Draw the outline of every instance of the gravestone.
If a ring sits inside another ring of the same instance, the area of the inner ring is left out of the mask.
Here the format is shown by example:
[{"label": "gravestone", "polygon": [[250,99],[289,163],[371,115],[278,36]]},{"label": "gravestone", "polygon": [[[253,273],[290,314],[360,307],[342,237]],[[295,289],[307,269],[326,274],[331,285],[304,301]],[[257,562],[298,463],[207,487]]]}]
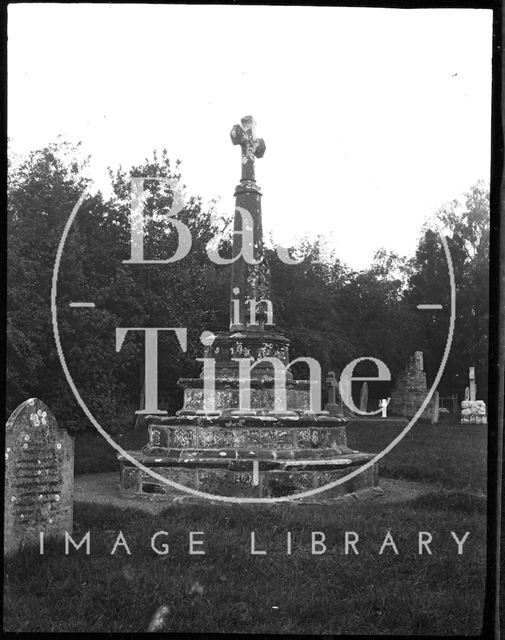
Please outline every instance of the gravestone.
[{"label": "gravestone", "polygon": [[431,423],[433,424],[437,424],[439,419],[440,407],[440,398],[439,393],[437,390],[434,395],[434,399],[432,405],[432,412]]},{"label": "gravestone", "polygon": [[324,409],[329,412],[329,415],[334,416],[338,416],[343,414],[342,403],[337,404],[337,396],[338,382],[337,377],[334,371],[329,371],[326,380],[327,387],[328,393],[328,401],[325,406]]},{"label": "gravestone", "polygon": [[4,515],[4,555],[9,555],[26,546],[39,544],[40,533],[44,532],[46,538],[63,536],[65,531],[71,533],[73,516],[74,441],[64,429],[59,429],[54,415],[42,401],[32,398],[19,405],[11,415],[6,424]]},{"label": "gravestone", "polygon": [[368,402],[368,386],[367,382],[364,382],[361,388],[360,395],[360,411],[365,412],[367,412]]}]

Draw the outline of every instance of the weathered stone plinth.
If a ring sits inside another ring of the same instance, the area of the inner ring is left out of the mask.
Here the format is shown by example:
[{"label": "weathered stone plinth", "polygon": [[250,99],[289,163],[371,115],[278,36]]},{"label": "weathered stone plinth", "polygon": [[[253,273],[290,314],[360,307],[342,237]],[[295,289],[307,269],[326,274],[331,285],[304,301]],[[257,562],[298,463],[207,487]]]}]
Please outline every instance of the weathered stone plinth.
[{"label": "weathered stone plinth", "polygon": [[[214,405],[218,413],[227,409],[239,409],[239,382],[237,378],[218,378],[215,382]],[[259,380],[252,379],[250,383],[250,402],[252,410],[260,410],[265,407],[274,408],[276,398],[282,391],[276,390],[273,378],[270,375],[267,379]],[[288,410],[308,411],[310,407],[310,382],[306,380],[287,381],[285,386],[286,406]],[[184,408],[177,413],[182,416],[187,412],[193,412],[201,410],[204,405],[204,384],[201,378],[194,379],[180,379],[178,384],[184,391]]]},{"label": "weathered stone plinth", "polygon": [[461,415],[460,420],[462,424],[476,423],[477,424],[487,424],[487,411],[485,402],[480,400],[465,400],[461,402]]},{"label": "weathered stone plinth", "polygon": [[[296,494],[325,485],[342,477],[350,471],[351,465],[336,469],[293,469],[281,470],[260,468],[256,486],[254,474],[250,469],[234,470],[225,468],[185,467],[168,467],[161,464],[155,468],[157,473],[183,485],[214,495],[253,498],[272,498],[286,496],[293,496],[293,500],[308,502],[319,502],[366,490],[378,485],[378,464],[373,466],[350,480],[318,494],[312,497],[296,498]],[[140,496],[156,500],[177,500],[189,494],[173,488],[152,477],[141,470],[126,463],[121,463],[121,481],[122,493],[131,496]]]},{"label": "weathered stone plinth", "polygon": [[345,420],[332,418],[324,416],[308,417],[294,415],[279,417],[272,415],[239,415],[228,415],[224,412],[220,417],[208,417],[204,415],[198,415],[179,417],[152,417],[148,426],[149,440],[144,449],[144,453],[159,448],[167,450],[174,448],[231,449],[250,449],[254,447],[257,451],[266,450],[271,451],[307,449],[326,449],[330,451],[346,445]]},{"label": "weathered stone plinth", "polygon": [[[347,446],[345,427],[347,420],[323,415],[289,415],[279,416],[264,414],[235,415],[230,410],[219,416],[193,415],[165,418],[151,417],[148,424],[149,440],[141,452],[128,452],[136,459],[162,476],[192,489],[225,496],[266,498],[292,495],[328,484],[348,473],[350,469],[369,461],[374,455],[354,451]],[[134,466],[120,455],[122,491],[127,494],[168,499],[179,497],[183,492],[176,490]],[[333,490],[325,498],[339,496],[377,485],[377,465]]]},{"label": "weathered stone plinth", "polygon": [[[282,333],[248,327],[246,329],[237,331],[229,331],[216,333],[212,344],[206,346],[204,350],[204,357],[215,359],[216,379],[222,379],[237,378],[238,368],[237,358],[245,358],[255,362],[265,358],[277,358],[286,367],[289,363],[289,341]],[[261,378],[271,373],[271,366],[267,363],[259,362],[251,370],[251,379]],[[288,379],[293,378],[288,370]]]}]

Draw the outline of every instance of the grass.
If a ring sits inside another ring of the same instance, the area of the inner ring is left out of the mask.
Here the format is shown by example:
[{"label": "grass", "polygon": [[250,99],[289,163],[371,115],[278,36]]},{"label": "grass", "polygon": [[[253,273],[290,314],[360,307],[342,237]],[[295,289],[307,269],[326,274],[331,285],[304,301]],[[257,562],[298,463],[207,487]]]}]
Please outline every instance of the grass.
[{"label": "grass", "polygon": [[[487,484],[487,425],[470,425],[452,424],[434,425],[417,422],[402,440],[380,461],[380,475],[384,477],[434,483],[441,487],[476,492],[486,492]],[[347,428],[347,437],[349,446],[358,450],[376,452],[382,451],[403,428],[400,426],[388,423],[357,421]]]},{"label": "grass", "polygon": [[[486,432],[481,428],[416,425],[411,435],[386,457],[380,471],[391,476],[433,482],[433,492],[405,503],[386,503],[378,499],[353,504],[256,506],[252,505],[176,505],[158,516],[76,503],[74,515],[74,539],[79,540],[87,531],[91,531],[91,555],[86,556],[82,548],[65,556],[63,543],[48,544],[44,555],[29,549],[5,565],[5,631],[72,632],[145,632],[157,608],[165,604],[170,609],[161,630],[168,632],[219,632],[223,633],[461,635],[479,634],[481,628],[485,577],[486,504],[480,493],[484,487]],[[349,428],[349,444],[357,449],[376,450],[397,432],[397,426],[357,423]],[[157,556],[150,547],[150,535],[161,530],[168,532],[169,555]],[[204,531],[204,556],[188,555],[188,531]],[[324,531],[328,550],[322,555],[311,555],[311,531]],[[358,555],[344,555],[344,531],[359,533]],[[432,555],[418,555],[419,530],[432,532]],[[250,532],[255,530],[258,548],[267,549],[267,556],[250,556]],[[459,555],[450,531],[460,536],[470,530],[463,555]],[[400,555],[388,548],[381,556],[378,552],[389,529]],[[111,550],[120,529],[128,543],[131,556],[121,546],[113,556]],[[293,554],[286,555],[287,530],[293,535]]]},{"label": "grass", "polygon": [[[78,434],[75,438],[75,448],[74,469],[76,475],[88,473],[97,473],[118,470],[117,452],[105,440],[102,436],[97,433]],[[126,449],[137,450],[146,444],[148,439],[147,432],[147,428],[140,431],[129,431],[119,435],[113,436],[116,442]]]},{"label": "grass", "polygon": [[[167,604],[171,611],[165,631],[340,634],[345,633],[450,634],[479,633],[484,585],[485,517],[483,501],[468,497],[461,509],[457,503],[445,503],[435,498],[434,506],[428,496],[399,507],[365,503],[361,506],[252,508],[213,507],[211,513],[197,506],[168,510],[164,515],[156,517],[95,507],[76,506],[76,540],[91,529],[92,554],[88,557],[77,551],[66,557],[61,544],[48,550],[43,559],[35,553],[26,553],[7,567],[5,629],[19,631],[77,631],[138,632],[146,629],[157,607]],[[150,534],[161,529],[167,531],[171,552],[166,558],[156,555],[150,548]],[[189,556],[187,551],[189,530],[204,531],[206,556]],[[361,543],[360,556],[342,555],[344,530],[359,532]],[[325,531],[329,550],[323,556],[310,555],[310,531]],[[417,530],[433,532],[433,556],[417,555]],[[464,555],[458,556],[449,531],[472,531]],[[400,554],[378,552],[388,528],[392,532]],[[268,556],[252,557],[249,553],[249,531],[255,530],[259,546],[268,550]],[[131,557],[120,547],[116,556],[109,555],[119,530],[123,532],[132,553]],[[294,539],[293,554],[287,557],[285,550],[286,531],[291,531]]]}]

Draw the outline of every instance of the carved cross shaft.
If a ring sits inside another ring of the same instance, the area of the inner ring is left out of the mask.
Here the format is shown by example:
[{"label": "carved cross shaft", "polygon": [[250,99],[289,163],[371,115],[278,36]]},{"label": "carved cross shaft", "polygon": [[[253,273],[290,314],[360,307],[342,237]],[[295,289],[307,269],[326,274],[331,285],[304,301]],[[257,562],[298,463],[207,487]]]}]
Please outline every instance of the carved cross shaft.
[{"label": "carved cross shaft", "polygon": [[242,163],[242,181],[249,180],[255,181],[255,175],[254,168],[255,158],[262,158],[265,152],[266,146],[262,138],[256,138],[255,132],[256,122],[252,116],[246,116],[241,119],[241,124],[234,125],[231,131],[231,138],[234,145],[240,144],[242,151],[242,155],[241,159]]},{"label": "carved cross shaft", "polygon": [[469,400],[471,401],[475,401],[476,399],[476,388],[475,371],[475,367],[471,366],[473,367],[469,367]]}]

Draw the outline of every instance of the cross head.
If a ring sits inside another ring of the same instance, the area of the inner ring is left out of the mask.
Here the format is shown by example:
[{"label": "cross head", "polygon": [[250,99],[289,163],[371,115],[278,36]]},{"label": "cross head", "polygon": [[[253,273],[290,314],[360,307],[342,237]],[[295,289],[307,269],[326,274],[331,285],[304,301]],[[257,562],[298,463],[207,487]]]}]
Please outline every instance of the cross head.
[{"label": "cross head", "polygon": [[242,180],[255,180],[254,169],[255,158],[262,158],[265,152],[266,146],[262,138],[257,138],[255,133],[256,123],[253,117],[249,115],[242,118],[241,123],[234,125],[231,131],[231,137],[233,144],[241,146],[242,154],[241,160],[242,162]]}]

